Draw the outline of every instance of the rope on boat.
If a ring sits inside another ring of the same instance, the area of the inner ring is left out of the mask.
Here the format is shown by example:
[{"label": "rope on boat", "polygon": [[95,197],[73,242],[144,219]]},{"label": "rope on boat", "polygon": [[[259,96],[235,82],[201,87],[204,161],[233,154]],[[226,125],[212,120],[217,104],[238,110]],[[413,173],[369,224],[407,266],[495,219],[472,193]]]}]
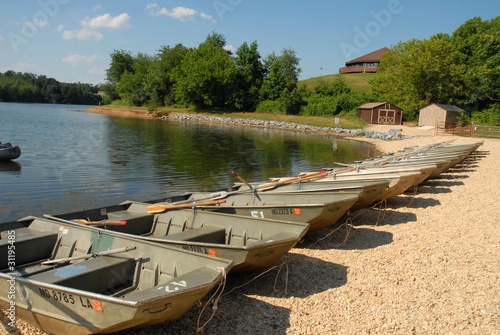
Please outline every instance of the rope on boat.
[{"label": "rope on boat", "polygon": [[387,201],[388,200],[384,199],[379,202],[379,203],[372,207],[373,208],[377,207],[378,205],[378,214],[377,219],[375,223],[375,226],[378,226],[382,221],[385,217],[385,215],[387,211]]},{"label": "rope on boat", "polygon": [[333,248],[338,248],[343,246],[348,241],[353,227],[352,218],[350,211],[349,210],[346,214],[347,217],[345,222],[338,227],[329,232],[325,235],[314,242],[307,246],[307,248],[309,248],[324,240],[345,226],[346,228],[346,234],[343,241],[338,245]]},{"label": "rope on boat", "polygon": [[[218,268],[222,273],[222,279],[219,284],[216,290],[204,305],[198,317],[197,322],[197,335],[203,332],[205,327],[207,326],[209,322],[213,319],[218,308],[218,304],[224,290],[227,280],[227,274],[224,268]],[[208,306],[213,300],[212,313],[206,322],[205,322],[200,327],[201,318],[203,314]]]},{"label": "rope on boat", "polygon": [[243,284],[233,288],[229,291],[223,294],[222,296],[224,296],[231,293],[236,290],[241,288],[249,284],[265,274],[275,269],[281,267],[277,265],[274,266],[264,271],[248,281]]},{"label": "rope on boat", "polygon": [[282,268],[284,267],[282,266],[286,266],[285,283],[285,295],[288,296],[288,280],[289,276],[288,257],[288,251],[286,254],[286,261],[283,262],[278,268],[278,272],[275,278],[274,285],[274,291],[277,291],[277,281]]}]

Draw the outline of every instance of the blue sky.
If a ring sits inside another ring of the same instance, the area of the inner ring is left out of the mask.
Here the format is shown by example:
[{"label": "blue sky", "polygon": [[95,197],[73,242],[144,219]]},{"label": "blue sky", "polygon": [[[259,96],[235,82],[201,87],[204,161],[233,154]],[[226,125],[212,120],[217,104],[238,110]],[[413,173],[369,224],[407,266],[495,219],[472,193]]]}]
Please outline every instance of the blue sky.
[{"label": "blue sky", "polygon": [[467,20],[476,16],[488,21],[500,14],[500,0],[357,0],[185,0],[143,1],[135,0],[20,0],[16,1],[3,1],[0,12],[0,73],[9,70],[45,75],[62,82],[103,83],[113,50],[126,50],[135,54],[141,52],[154,55],[161,46],[173,46],[180,43],[187,47],[197,47],[212,31],[226,36],[228,49],[236,50],[242,43],[257,41],[262,57],[274,52],[280,54],[283,49],[293,49],[300,59],[301,79],[336,73],[347,61],[383,47],[390,47],[413,38],[424,39],[439,33],[451,33]]}]

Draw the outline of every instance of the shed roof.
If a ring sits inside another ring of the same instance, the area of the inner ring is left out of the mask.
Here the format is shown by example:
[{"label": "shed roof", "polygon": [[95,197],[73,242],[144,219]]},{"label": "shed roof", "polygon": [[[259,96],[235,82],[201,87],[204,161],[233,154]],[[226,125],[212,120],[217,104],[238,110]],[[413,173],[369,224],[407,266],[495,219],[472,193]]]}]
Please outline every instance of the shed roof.
[{"label": "shed roof", "polygon": [[387,103],[388,102],[373,102],[371,103],[366,103],[358,107],[358,108],[363,109],[372,109],[378,107]]},{"label": "shed roof", "polygon": [[354,59],[349,61],[345,63],[347,67],[348,66],[353,64],[362,63],[367,63],[380,62],[381,56],[390,50],[386,47],[382,48],[367,54]]},{"label": "shed roof", "polygon": [[426,108],[434,105],[444,110],[454,112],[459,112],[460,110],[460,108],[454,105],[450,105],[444,104],[433,103],[425,107]]}]

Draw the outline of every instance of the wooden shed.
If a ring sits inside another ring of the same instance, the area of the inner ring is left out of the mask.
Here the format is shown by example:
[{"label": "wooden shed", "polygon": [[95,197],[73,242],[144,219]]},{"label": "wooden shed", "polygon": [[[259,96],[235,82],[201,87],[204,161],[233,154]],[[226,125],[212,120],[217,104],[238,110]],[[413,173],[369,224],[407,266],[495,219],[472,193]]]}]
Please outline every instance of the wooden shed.
[{"label": "wooden shed", "polygon": [[375,102],[371,103],[367,103],[359,107],[358,108],[358,116],[364,120],[368,123],[373,124],[401,125],[403,112],[400,108],[388,102]]},{"label": "wooden shed", "polygon": [[450,123],[457,122],[460,110],[460,108],[456,106],[452,105],[440,104],[433,103],[419,110],[419,117],[418,126],[435,126],[439,122]]}]

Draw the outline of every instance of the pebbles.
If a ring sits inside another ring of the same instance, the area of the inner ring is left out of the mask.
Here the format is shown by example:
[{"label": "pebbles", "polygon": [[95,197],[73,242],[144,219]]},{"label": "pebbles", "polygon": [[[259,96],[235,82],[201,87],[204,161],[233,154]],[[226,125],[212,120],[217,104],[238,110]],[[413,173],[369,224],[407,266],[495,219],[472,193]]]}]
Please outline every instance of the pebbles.
[{"label": "pebbles", "polygon": [[247,125],[259,127],[286,129],[292,130],[322,132],[333,135],[354,137],[357,136],[361,136],[367,138],[390,140],[398,140],[406,138],[414,138],[414,136],[402,136],[402,129],[389,129],[388,131],[382,132],[372,130],[356,129],[346,129],[334,127],[320,127],[300,124],[276,121],[269,121],[254,119],[233,118],[213,116],[207,116],[188,114],[172,113],[167,116],[164,116],[165,119],[180,120],[182,121],[199,122],[220,123],[225,124],[242,126]]},{"label": "pebbles", "polygon": [[[297,335],[334,334],[350,335],[367,334],[500,334],[500,209],[499,202],[500,177],[497,170],[500,159],[500,139],[486,139],[476,154],[476,159],[471,159],[435,180],[429,181],[419,187],[417,194],[410,193],[396,197],[390,201],[378,225],[379,211],[374,209],[354,212],[354,227],[346,244],[339,248],[345,233],[342,229],[323,239],[332,229],[326,229],[315,232],[283,258],[282,267],[273,269],[262,275],[253,274],[230,275],[214,317],[206,325],[202,334],[256,334]],[[119,335],[157,334],[196,335],[200,307],[195,307],[179,320],[167,324],[120,332]],[[375,144],[381,151],[390,152],[409,146],[441,142],[454,139],[458,142],[470,139],[457,137],[433,137],[432,132],[403,127],[402,136],[420,136],[396,141],[365,140]],[[19,334],[44,334],[22,321],[18,321]],[[209,309],[201,318],[206,322],[213,310]],[[388,131],[383,127],[376,127],[381,132]],[[2,328],[8,323],[4,317]]]}]

